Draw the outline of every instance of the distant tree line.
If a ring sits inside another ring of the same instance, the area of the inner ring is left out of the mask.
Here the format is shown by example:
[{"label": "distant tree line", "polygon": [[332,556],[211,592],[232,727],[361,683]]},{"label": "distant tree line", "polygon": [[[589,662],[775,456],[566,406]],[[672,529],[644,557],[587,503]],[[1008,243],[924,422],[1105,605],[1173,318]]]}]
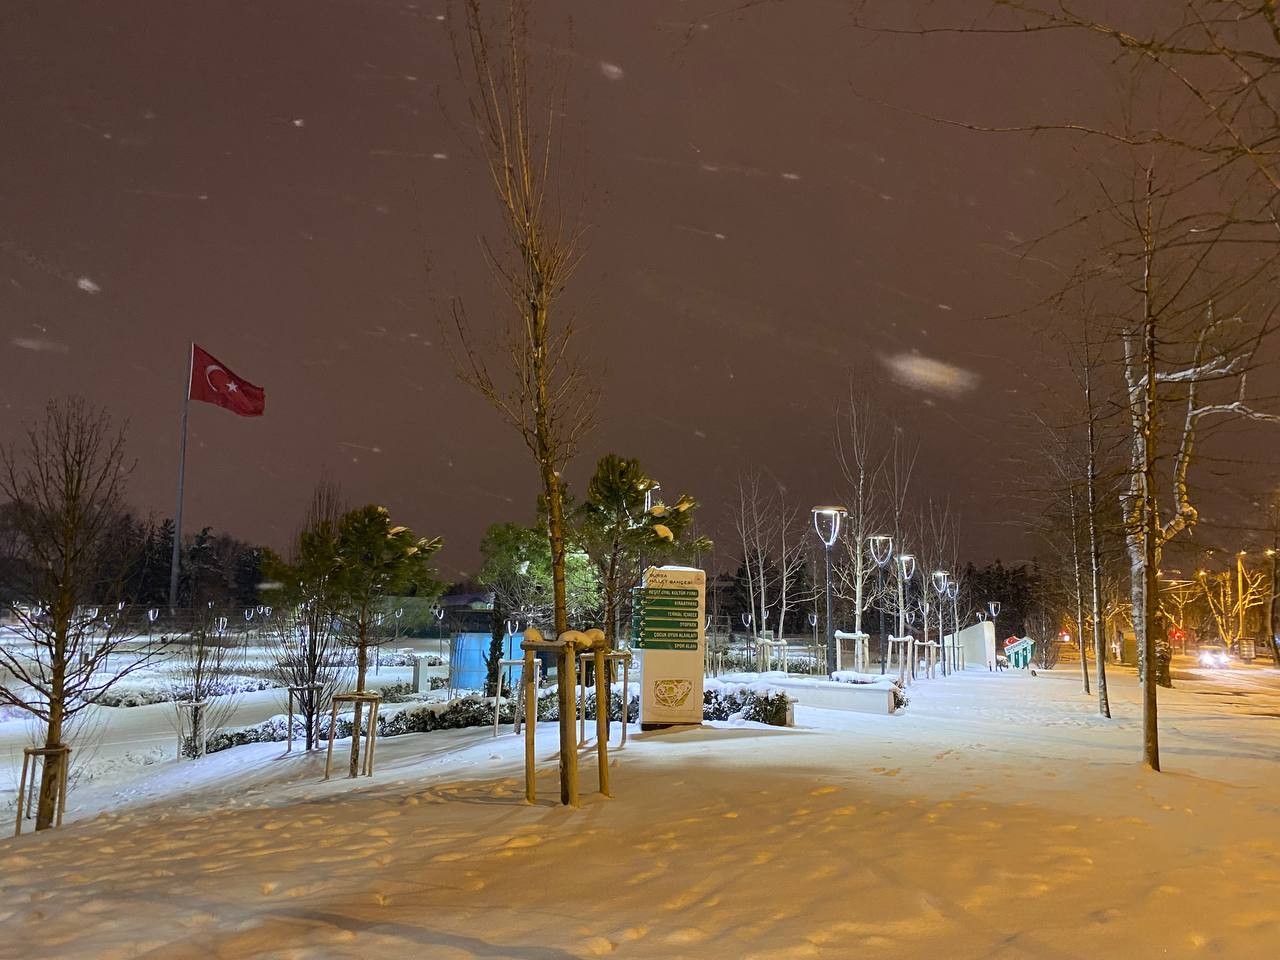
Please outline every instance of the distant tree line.
[{"label": "distant tree line", "polygon": [[[101,550],[95,554],[91,568],[86,571],[86,595],[100,602],[118,595],[132,605],[167,607],[174,524],[170,518],[144,517],[126,509],[109,519]],[[179,607],[202,605],[249,607],[258,603],[264,553],[261,547],[205,527],[198,532],[185,536],[180,556]],[[0,503],[0,604],[29,601],[34,580],[33,562],[21,551],[17,502]]]}]

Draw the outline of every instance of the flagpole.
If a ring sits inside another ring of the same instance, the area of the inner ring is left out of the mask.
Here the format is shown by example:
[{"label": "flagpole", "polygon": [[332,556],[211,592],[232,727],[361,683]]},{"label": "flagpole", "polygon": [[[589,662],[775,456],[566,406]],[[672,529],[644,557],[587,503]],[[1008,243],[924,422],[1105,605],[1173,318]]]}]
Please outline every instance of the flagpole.
[{"label": "flagpole", "polygon": [[185,381],[181,425],[181,432],[177,489],[177,501],[175,513],[169,589],[169,605],[171,612],[175,610],[177,605],[184,491],[185,467],[191,382],[194,362],[194,341],[190,347],[188,376]]}]

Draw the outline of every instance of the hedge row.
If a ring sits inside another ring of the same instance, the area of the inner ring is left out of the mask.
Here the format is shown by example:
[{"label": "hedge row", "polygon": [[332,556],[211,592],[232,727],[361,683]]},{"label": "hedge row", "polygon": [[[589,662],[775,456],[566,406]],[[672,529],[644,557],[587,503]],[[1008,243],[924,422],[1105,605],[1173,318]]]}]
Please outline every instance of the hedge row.
[{"label": "hedge row", "polygon": [[[493,699],[473,695],[445,703],[418,703],[393,712],[379,713],[377,734],[381,737],[448,729],[489,726],[493,724]],[[704,695],[704,719],[753,721],[778,726],[786,726],[788,699],[784,693],[776,689],[757,685],[728,684],[707,680]],[[209,739],[207,750],[211,753],[250,743],[279,742],[288,739],[288,718],[282,714],[254,726],[215,733]],[[558,720],[558,700],[555,687],[539,690],[537,714],[540,721]],[[622,685],[616,683],[610,692],[610,719],[621,721],[622,716]],[[353,716],[346,714],[338,716],[336,734],[339,739],[351,737]],[[499,722],[512,723],[515,700],[502,700],[500,707]],[[639,696],[634,684],[629,698],[628,717],[634,721],[639,713]],[[596,717],[595,691],[588,691],[585,704],[586,715],[590,720]],[[327,715],[320,717],[320,736],[327,740],[330,720]],[[305,737],[301,720],[295,717],[294,738]]]},{"label": "hedge row", "polygon": [[[193,687],[190,683],[155,680],[132,684],[127,679],[96,695],[92,700],[97,706],[127,708],[194,699]],[[211,697],[272,689],[282,686],[276,681],[268,678],[243,675],[220,676],[204,682],[204,697]]]}]

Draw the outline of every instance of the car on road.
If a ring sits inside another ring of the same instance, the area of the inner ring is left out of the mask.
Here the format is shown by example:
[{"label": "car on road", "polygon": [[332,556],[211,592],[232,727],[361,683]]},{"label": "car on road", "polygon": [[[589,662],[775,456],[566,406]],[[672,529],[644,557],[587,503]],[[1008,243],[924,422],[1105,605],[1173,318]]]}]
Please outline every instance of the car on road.
[{"label": "car on road", "polygon": [[1219,644],[1204,644],[1199,647],[1197,659],[1199,666],[1218,670],[1230,666],[1230,658],[1226,647]]}]

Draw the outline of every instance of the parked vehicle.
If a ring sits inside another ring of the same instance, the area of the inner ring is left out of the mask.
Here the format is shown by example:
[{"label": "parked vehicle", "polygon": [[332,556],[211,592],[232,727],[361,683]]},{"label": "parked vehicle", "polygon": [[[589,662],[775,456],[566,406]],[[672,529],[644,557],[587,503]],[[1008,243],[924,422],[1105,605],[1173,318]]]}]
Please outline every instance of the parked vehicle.
[{"label": "parked vehicle", "polygon": [[1225,646],[1218,644],[1202,644],[1199,648],[1197,661],[1201,667],[1216,669],[1226,668],[1231,664],[1228,652]]}]

